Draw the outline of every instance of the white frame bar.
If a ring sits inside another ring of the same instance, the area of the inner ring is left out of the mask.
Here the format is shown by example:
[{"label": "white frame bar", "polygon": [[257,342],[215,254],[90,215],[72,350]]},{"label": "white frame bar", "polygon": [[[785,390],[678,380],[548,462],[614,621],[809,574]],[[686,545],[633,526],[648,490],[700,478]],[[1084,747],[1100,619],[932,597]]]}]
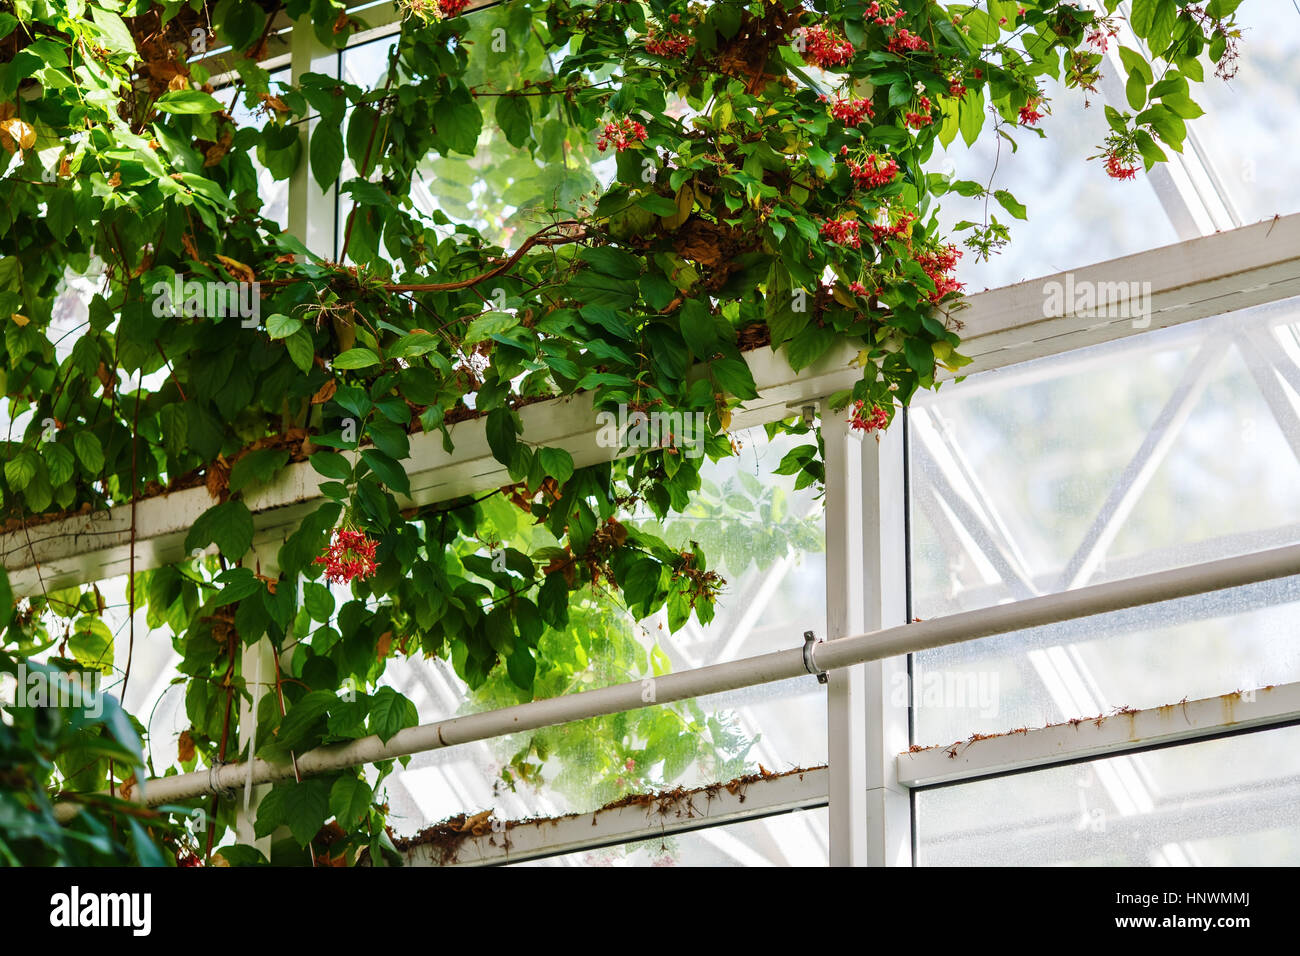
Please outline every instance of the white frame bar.
[{"label": "white frame bar", "polygon": [[1073,720],[1044,727],[974,738],[902,754],[897,757],[898,779],[905,787],[922,787],[953,783],[1068,762],[1113,756],[1136,750],[1198,740],[1228,731],[1300,723],[1300,682],[1141,709],[1118,711],[1109,715]]},{"label": "white frame bar", "polygon": [[657,795],[645,803],[597,810],[593,812],[537,820],[505,821],[489,824],[490,833],[467,837],[456,846],[454,858],[445,861],[435,847],[411,837],[404,853],[408,866],[478,866],[508,864],[703,829],[823,806],[827,803],[828,769],[820,767],[785,772],[741,784],[732,792],[725,783]]}]

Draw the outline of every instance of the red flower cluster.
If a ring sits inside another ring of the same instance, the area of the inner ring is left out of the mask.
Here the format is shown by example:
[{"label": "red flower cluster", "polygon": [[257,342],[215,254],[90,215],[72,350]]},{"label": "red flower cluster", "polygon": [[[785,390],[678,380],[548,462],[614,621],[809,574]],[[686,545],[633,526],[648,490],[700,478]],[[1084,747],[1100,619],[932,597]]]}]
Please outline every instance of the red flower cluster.
[{"label": "red flower cluster", "polygon": [[669,58],[675,58],[682,57],[696,42],[695,38],[684,34],[668,33],[662,35],[652,31],[648,37],[645,44],[647,52],[653,55]]},{"label": "red flower cluster", "polygon": [[1107,49],[1109,39],[1117,36],[1118,30],[1113,28],[1107,29],[1103,27],[1099,27],[1085,36],[1085,42],[1092,46],[1100,52],[1104,53]]},{"label": "red flower cluster", "polygon": [[855,281],[849,285],[850,291],[856,295],[862,296],[866,296],[870,294],[869,290],[860,282]]},{"label": "red flower cluster", "polygon": [[612,144],[618,152],[622,152],[634,142],[646,140],[647,134],[645,127],[639,122],[628,119],[624,119],[606,124],[603,133],[596,143],[597,149],[603,152]]},{"label": "red flower cluster", "polygon": [[874,188],[891,183],[898,172],[898,166],[895,160],[891,157],[886,156],[882,157],[873,153],[868,156],[863,164],[850,160],[846,163],[856,186],[860,188]]},{"label": "red flower cluster", "polygon": [[335,531],[330,547],[325,554],[316,558],[314,563],[325,565],[325,576],[331,583],[349,583],[355,579],[365,580],[374,574],[377,568],[374,558],[378,543],[372,540],[363,532],[339,529]]},{"label": "red flower cluster", "polygon": [[922,38],[905,28],[897,31],[895,35],[890,38],[888,45],[888,51],[900,54],[911,51],[924,52],[930,50],[930,44]]},{"label": "red flower cluster", "polygon": [[1118,180],[1135,179],[1138,167],[1134,165],[1126,165],[1116,152],[1109,152],[1106,157],[1105,168],[1108,176]]},{"label": "red flower cluster", "polygon": [[1022,125],[1033,126],[1045,115],[1037,109],[1042,102],[1042,97],[1035,97],[1030,99],[1027,105],[1020,108],[1019,113],[1019,120]]},{"label": "red flower cluster", "polygon": [[955,245],[947,245],[933,252],[923,252],[915,256],[915,260],[936,286],[936,291],[929,296],[931,303],[937,303],[950,293],[959,292],[964,288],[964,284],[947,275],[955,266],[962,253]]},{"label": "red flower cluster", "polygon": [[[842,96],[838,95],[830,107],[831,115],[848,126],[857,126],[867,118],[875,118],[874,110],[869,99]],[[823,95],[822,100],[827,102],[829,98]]]},{"label": "red flower cluster", "polygon": [[820,232],[822,236],[837,244],[860,249],[859,221],[851,219],[846,220],[834,219],[823,223]]},{"label": "red flower cluster", "polygon": [[851,417],[847,420],[852,429],[868,432],[883,430],[888,424],[888,414],[885,409],[875,405],[868,411],[863,401],[856,401],[853,406]]},{"label": "red flower cluster", "polygon": [[469,4],[469,0],[438,0],[438,5],[439,11],[444,18],[450,18],[458,16]]},{"label": "red flower cluster", "polygon": [[904,212],[899,218],[888,225],[871,224],[869,228],[872,234],[874,242],[878,245],[889,239],[903,238],[908,232],[911,224],[917,217],[914,213]]},{"label": "red flower cluster", "polygon": [[902,18],[903,12],[900,10],[891,15],[886,16],[882,16],[880,3],[873,0],[864,11],[864,19],[871,19],[874,24],[879,25],[887,25],[891,26],[898,20]]},{"label": "red flower cluster", "polygon": [[839,66],[849,62],[855,53],[855,49],[847,39],[821,26],[803,28],[803,40],[805,49],[803,54],[805,61],[823,69]]},{"label": "red flower cluster", "polygon": [[951,97],[958,98],[964,96],[967,91],[967,88],[958,77],[950,80],[948,92]]}]

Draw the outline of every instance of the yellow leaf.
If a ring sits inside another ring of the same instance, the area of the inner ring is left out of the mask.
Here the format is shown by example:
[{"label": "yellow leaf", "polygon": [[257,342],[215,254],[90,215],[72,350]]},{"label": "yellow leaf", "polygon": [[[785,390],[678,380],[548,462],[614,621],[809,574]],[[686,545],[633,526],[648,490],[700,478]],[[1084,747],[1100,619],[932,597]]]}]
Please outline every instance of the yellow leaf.
[{"label": "yellow leaf", "polygon": [[17,313],[11,314],[11,318],[18,326],[23,327],[28,325],[31,320],[27,317]]},{"label": "yellow leaf", "polygon": [[686,181],[678,190],[675,199],[677,211],[674,215],[660,218],[664,227],[670,229],[677,229],[684,223],[689,216],[694,206],[694,192],[691,181]]},{"label": "yellow leaf", "polygon": [[29,124],[19,118],[8,118],[0,122],[0,142],[9,153],[13,153],[17,149],[30,149],[36,144],[36,130]]},{"label": "yellow leaf", "polygon": [[256,281],[255,273],[250,267],[238,261],[217,253],[216,258],[225,266],[226,270],[232,277],[238,281],[251,283]]}]

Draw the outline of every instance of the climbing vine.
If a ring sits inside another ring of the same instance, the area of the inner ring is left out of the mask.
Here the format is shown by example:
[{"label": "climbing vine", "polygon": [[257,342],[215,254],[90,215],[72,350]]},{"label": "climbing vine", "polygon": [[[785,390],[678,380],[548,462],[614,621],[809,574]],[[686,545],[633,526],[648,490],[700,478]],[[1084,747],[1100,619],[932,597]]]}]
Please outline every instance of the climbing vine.
[{"label": "climbing vine", "polygon": [[[1087,98],[1106,69],[1122,70],[1128,110],[1105,106],[1109,132],[1096,157],[1115,180],[1131,179],[1181,148],[1206,68],[1229,77],[1238,51],[1233,0],[1133,0],[1129,17],[1052,0],[943,4],[919,0],[717,0],[516,0],[473,12],[464,0],[399,0],[400,23],[373,83],[266,69],[285,18],[325,49],[343,49],[368,24],[338,1],[8,0],[0,5],[0,325],[0,380],[9,419],[0,484],[0,518],[17,533],[59,515],[118,507],[181,488],[204,486],[213,500],[184,543],[199,559],[135,573],[127,601],[175,635],[189,723],[174,760],[132,749],[139,721],[0,728],[0,774],[20,774],[24,787],[0,795],[0,851],[12,856],[54,843],[16,839],[22,811],[48,807],[54,794],[130,793],[135,779],[240,760],[239,705],[252,697],[241,650],[267,639],[280,662],[256,715],[256,754],[280,761],[323,743],[394,733],[418,720],[412,703],[379,681],[394,655],[444,657],[484,704],[573,691],[594,654],[631,654],[613,670],[634,676],[661,665],[635,661],[629,622],[664,611],[670,630],[711,619],[724,581],[699,537],[665,524],[701,499],[702,464],[734,454],[732,410],[758,394],[746,353],[766,345],[799,371],[849,342],[863,375],[831,402],[862,432],[884,430],[918,390],[963,367],[957,259],[1000,250],[1027,209],[1006,187],[933,172],[935,149],[988,136],[1043,135],[1052,115],[1042,84],[1052,77]],[[288,832],[282,861],[393,860],[375,777],[352,771],[275,785],[258,809],[257,836]],[[0,597],[1,669],[13,673],[34,654],[112,672],[116,652],[97,587]],[[610,462],[579,468],[565,449],[537,445],[522,425],[521,408],[583,391],[606,412],[702,424],[693,446],[674,428]],[[149,863],[140,833],[169,841],[183,810],[208,809],[214,826],[181,859],[257,862],[257,850],[229,846],[230,801],[151,811],[85,798],[97,853]],[[465,420],[478,418],[511,483],[464,499],[430,501],[411,485],[412,444],[432,436],[449,452]],[[664,781],[696,746],[663,741],[712,734],[720,773],[744,757],[744,742],[684,707],[606,756]],[[322,500],[272,555],[250,556],[255,518],[246,501],[303,461],[317,474]],[[270,215],[267,186],[293,179],[293,189],[338,190],[336,240],[309,247]],[[815,430],[797,418],[769,429],[807,437],[775,469],[805,487],[823,476]],[[937,207],[946,194],[991,198],[1002,212],[941,235]],[[511,761],[512,779],[534,776],[563,737],[541,733]]]}]

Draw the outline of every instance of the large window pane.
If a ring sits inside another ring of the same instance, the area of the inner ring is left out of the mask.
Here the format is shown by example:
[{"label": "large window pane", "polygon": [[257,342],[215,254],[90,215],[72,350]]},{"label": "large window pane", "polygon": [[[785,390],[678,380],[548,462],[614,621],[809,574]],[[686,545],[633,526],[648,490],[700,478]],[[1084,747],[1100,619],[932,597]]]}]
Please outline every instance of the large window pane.
[{"label": "large window pane", "polygon": [[1300,864],[1300,728],[1292,727],[1187,745],[925,791],[916,795],[918,865],[1072,865],[1231,866]]}]

